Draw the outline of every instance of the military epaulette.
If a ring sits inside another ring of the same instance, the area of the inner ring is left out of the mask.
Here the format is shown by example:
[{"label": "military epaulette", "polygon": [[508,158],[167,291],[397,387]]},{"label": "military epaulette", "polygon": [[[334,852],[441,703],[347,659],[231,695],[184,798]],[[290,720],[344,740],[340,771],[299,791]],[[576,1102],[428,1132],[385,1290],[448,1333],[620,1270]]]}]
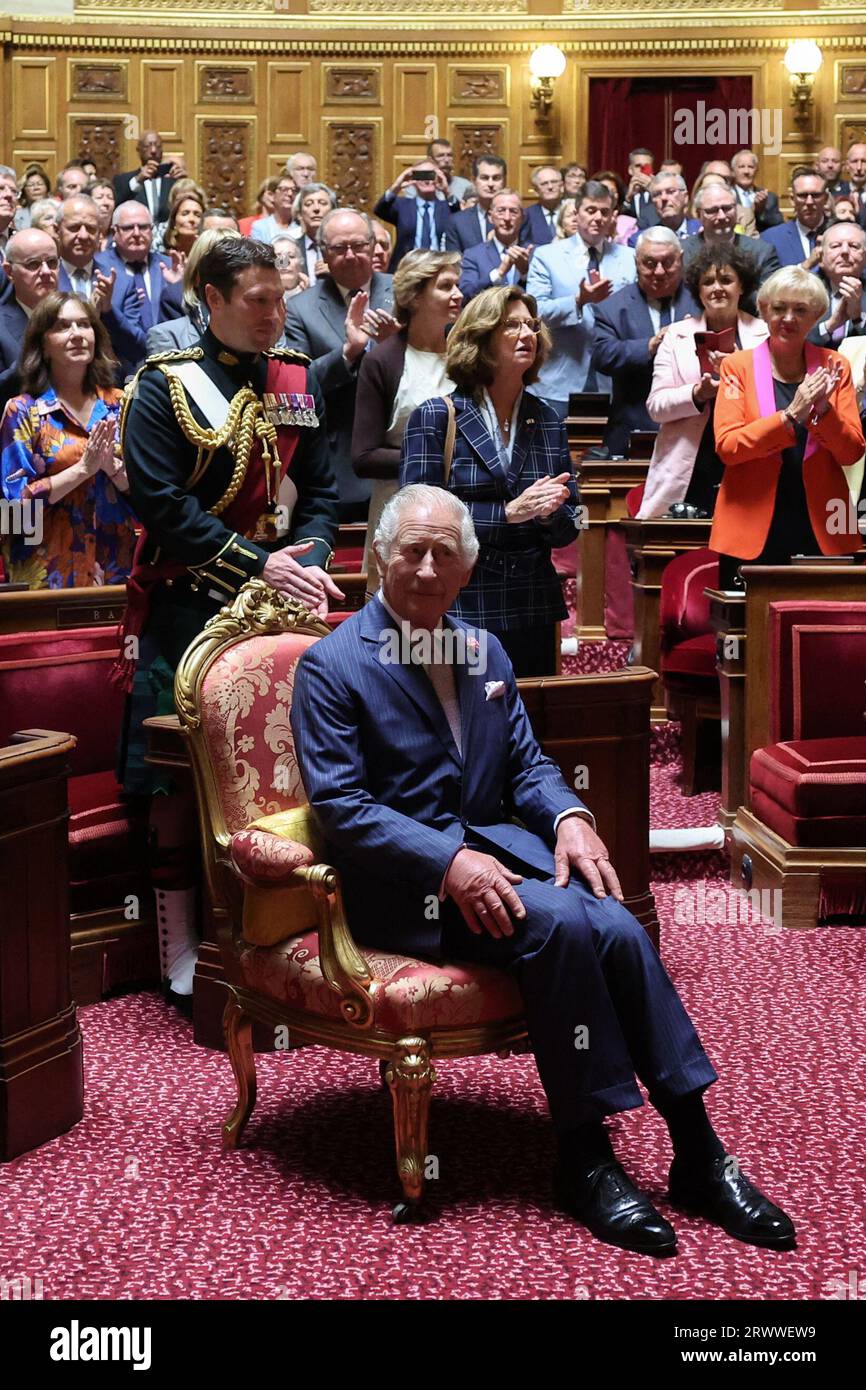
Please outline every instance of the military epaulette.
[{"label": "military epaulette", "polygon": [[306,366],[311,365],[311,358],[305,354],[288,348],[280,347],[273,347],[265,351],[263,355],[267,357],[289,362],[299,363]]},{"label": "military epaulette", "polygon": [[204,355],[203,349],[195,344],[185,348],[153,354],[147,357],[144,364],[145,368],[171,362],[189,361],[200,360]]}]

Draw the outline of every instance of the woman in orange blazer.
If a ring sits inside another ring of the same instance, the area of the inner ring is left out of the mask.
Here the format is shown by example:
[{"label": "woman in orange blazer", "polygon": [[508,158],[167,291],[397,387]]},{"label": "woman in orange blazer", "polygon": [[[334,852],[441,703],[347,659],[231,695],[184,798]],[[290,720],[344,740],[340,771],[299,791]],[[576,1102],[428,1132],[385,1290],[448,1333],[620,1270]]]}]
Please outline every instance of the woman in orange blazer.
[{"label": "woman in orange blazer", "polygon": [[734,353],[722,360],[715,414],[716,450],[726,468],[717,499],[709,546],[721,555],[720,584],[729,588],[739,563],[787,564],[794,554],[846,555],[862,548],[844,469],[858,460],[865,447],[849,364],[840,354],[808,343],[807,334],[827,311],[828,295],[818,277],[797,267],[785,267],[773,274],[758,290],[758,308],[768,327],[769,339],[751,350]]}]

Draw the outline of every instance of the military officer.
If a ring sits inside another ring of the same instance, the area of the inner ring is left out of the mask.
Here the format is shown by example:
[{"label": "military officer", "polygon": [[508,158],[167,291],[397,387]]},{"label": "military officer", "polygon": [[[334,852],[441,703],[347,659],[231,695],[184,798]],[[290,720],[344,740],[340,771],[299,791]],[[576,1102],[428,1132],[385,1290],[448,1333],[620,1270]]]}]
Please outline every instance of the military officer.
[{"label": "military officer", "polygon": [[[117,678],[130,694],[120,759],[123,784],[129,797],[163,791],[144,762],[144,718],[173,711],[173,676],[182,653],[206,622],[255,575],[324,617],[330,599],[343,596],[327,572],[337,530],[337,491],[327,449],[322,396],[305,356],[273,347],[283,328],[283,287],[271,247],[258,241],[227,238],[218,242],[200,263],[200,284],[210,313],[209,326],[196,345],[150,358],[128,389],[121,414],[121,439],[131,502],[144,528],[128,585],[128,602]],[[194,816],[180,794],[154,795],[150,807],[152,877],[157,896],[162,972],[176,1001],[191,995],[198,940],[195,919],[195,884],[198,874]]]}]

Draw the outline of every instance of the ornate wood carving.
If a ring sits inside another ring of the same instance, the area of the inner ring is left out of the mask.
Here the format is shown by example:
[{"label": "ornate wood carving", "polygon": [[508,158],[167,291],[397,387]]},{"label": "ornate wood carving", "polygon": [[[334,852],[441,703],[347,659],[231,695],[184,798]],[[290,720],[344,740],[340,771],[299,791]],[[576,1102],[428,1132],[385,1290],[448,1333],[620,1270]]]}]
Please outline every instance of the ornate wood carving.
[{"label": "ornate wood carving", "polygon": [[471,177],[471,168],[473,159],[482,155],[503,155],[503,127],[498,124],[470,124],[456,123],[454,129],[455,162],[459,173],[466,177]]},{"label": "ornate wood carving", "polygon": [[839,97],[853,96],[866,97],[866,65],[841,64],[840,68],[839,89]]},{"label": "ornate wood carving", "polygon": [[122,153],[125,149],[125,123],[122,117],[101,120],[96,118],[74,117],[71,121],[71,157],[88,158],[95,162],[98,178],[110,178],[124,168]]},{"label": "ornate wood carving", "polygon": [[457,68],[452,69],[451,84],[451,99],[453,103],[462,104],[478,102],[502,104],[507,101],[506,72],[504,68],[487,69]]},{"label": "ornate wood carving", "polygon": [[347,68],[330,66],[326,69],[325,80],[325,101],[355,101],[377,103],[379,99],[379,71],[375,68]]},{"label": "ornate wood carving", "polygon": [[251,103],[254,99],[254,73],[250,66],[232,66],[201,64],[199,68],[199,91],[198,98],[201,103],[228,102]]},{"label": "ornate wood carving", "polygon": [[338,194],[340,204],[369,211],[379,194],[375,184],[375,150],[376,128],[373,124],[332,122],[327,127],[327,182]]},{"label": "ornate wood carving", "polygon": [[71,60],[70,65],[70,95],[72,99],[85,98],[89,101],[107,100],[122,101],[127,100],[127,66],[125,62],[114,63],[88,62]]},{"label": "ornate wood carving", "polygon": [[201,130],[201,180],[211,205],[225,207],[235,212],[237,216],[245,216],[252,202],[252,194],[248,185],[249,171],[253,168],[251,154],[251,128],[248,122],[203,119]]}]

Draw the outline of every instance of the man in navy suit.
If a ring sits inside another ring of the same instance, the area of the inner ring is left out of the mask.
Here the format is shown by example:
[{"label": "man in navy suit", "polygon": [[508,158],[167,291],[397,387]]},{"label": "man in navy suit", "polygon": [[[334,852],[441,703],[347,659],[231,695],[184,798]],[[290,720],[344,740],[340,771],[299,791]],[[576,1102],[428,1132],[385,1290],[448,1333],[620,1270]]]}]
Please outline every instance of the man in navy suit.
[{"label": "man in navy suit", "polygon": [[145,357],[145,335],[136,294],[131,280],[119,276],[116,265],[110,262],[107,253],[98,253],[99,230],[98,209],[87,195],[77,195],[62,203],[58,227],[59,247],[61,260],[57,288],[66,293],[73,292],[90,301],[98,308],[120,364],[118,372],[119,384],[129,375],[134,373]]},{"label": "man in navy suit", "polygon": [[487,240],[492,230],[492,226],[487,215],[490,203],[494,195],[505,187],[507,178],[507,165],[499,156],[482,156],[474,158],[472,169],[474,189],[477,200],[476,205],[454,215],[446,232],[444,249],[462,253]]},{"label": "man in navy suit", "polygon": [[769,229],[761,234],[761,240],[774,249],[782,266],[800,265],[811,270],[817,262],[818,250],[817,243],[823,232],[827,219],[828,200],[826,180],[812,169],[804,168],[794,172],[791,181],[791,191],[795,215],[793,220]]},{"label": "man in navy suit", "polygon": [[654,155],[648,148],[640,147],[629,152],[627,170],[628,180],[625,198],[622,205],[621,212],[636,219],[642,227],[642,216],[648,212],[651,205],[650,186],[653,174]]},{"label": "man in navy suit", "polygon": [[809,340],[823,347],[835,348],[848,337],[866,336],[866,315],[864,311],[864,274],[866,270],[866,230],[857,223],[847,222],[835,222],[823,233],[821,255],[817,273],[828,292],[829,304],[827,315],[810,331]]},{"label": "man in navy suit", "polygon": [[24,335],[31,312],[43,298],[57,288],[59,257],[56,243],[53,237],[39,229],[29,228],[15,234],[7,243],[3,266],[12,292],[0,306],[0,411],[6,402],[20,391],[19,361]]},{"label": "man in navy suit", "polygon": [[629,456],[629,436],[632,430],[657,431],[658,427],[647,414],[646,402],[652,383],[654,358],[669,324],[702,312],[684,285],[682,245],[674,232],[665,227],[652,227],[641,232],[635,251],[637,282],[625,286],[596,307],[592,365],[595,371],[611,378],[612,385],[610,410],[602,441],[611,455]]},{"label": "man in navy suit", "polygon": [[541,166],[534,171],[530,180],[538,195],[538,201],[527,208],[525,217],[526,229],[526,239],[534,246],[544,245],[554,240],[556,236],[555,217],[563,198],[564,185],[561,172],[553,166]]},{"label": "man in navy suit", "polygon": [[[375,205],[374,215],[397,227],[396,241],[388,271],[393,274],[406,252],[416,249],[442,250],[453,212],[459,212],[459,200],[449,195],[447,179],[431,158],[423,158],[402,172]],[[416,190],[413,198],[399,196],[402,189],[411,185]],[[444,198],[436,197],[439,192],[445,194]]]},{"label": "man in navy suit", "polygon": [[359,940],[401,954],[484,962],[513,972],[523,997],[528,1030],[559,1142],[557,1189],[560,1202],[604,1241],[648,1254],[672,1254],[677,1235],[616,1161],[602,1117],[641,1105],[635,1071],[666,1120],[674,1142],[671,1199],[747,1241],[790,1248],[795,1234],[790,1221],[744,1178],[711,1127],[701,1095],[717,1076],[647,934],[623,905],[619,881],[588,811],[535,741],[508,659],[495,636],[445,616],[474,568],[479,546],[466,505],[445,489],[414,485],[397,492],[384,509],[374,540],[383,586],[378,597],[303,654],[296,671],[291,721],[303,783],[343,880],[350,925]]},{"label": "man in navy suit", "polygon": [[740,204],[754,209],[757,231],[761,232],[782,224],[784,219],[779,207],[778,198],[774,192],[756,185],[759,160],[750,150],[745,149],[737,152],[730,161],[733,178],[732,191]]},{"label": "man in navy suit", "polygon": [[466,302],[484,289],[503,284],[512,284],[525,287],[527,270],[533,247],[520,244],[519,239],[524,213],[518,192],[504,188],[491,199],[488,215],[494,232],[491,240],[473,247],[464,254],[459,285]]},{"label": "man in navy suit", "polygon": [[117,283],[121,286],[132,284],[140,321],[145,333],[156,324],[183,316],[182,289],[182,270],[175,265],[172,256],[152,252],[153,223],[149,210],[136,200],[129,200],[115,209],[112,217],[113,243],[103,257],[117,273]]},{"label": "man in navy suit", "polygon": [[176,158],[167,164],[163,164],[163,143],[159,132],[151,130],[143,132],[136,146],[140,164],[138,169],[118,174],[113,177],[117,205],[134,198],[147,208],[155,221],[165,222],[169,214],[169,195],[172,187],[178,178],[186,176],[187,171],[182,159]]},{"label": "man in navy suit", "polygon": [[822,148],[815,157],[814,166],[815,170],[824,177],[827,183],[827,191],[832,198],[839,196],[847,196],[850,192],[850,185],[848,181],[840,177],[842,165],[842,152],[836,147],[828,146]]},{"label": "man in navy suit", "polygon": [[698,220],[687,218],[686,211],[689,199],[688,188],[682,176],[671,171],[663,171],[654,177],[649,185],[650,203],[642,209],[638,230],[629,239],[629,246],[635,246],[642,230],[648,227],[661,225],[669,228],[683,241],[699,232],[701,225]]},{"label": "man in navy suit", "polygon": [[[688,238],[683,244],[684,266],[686,270],[693,258],[704,244],[736,247],[754,261],[760,284],[781,267],[773,245],[763,238],[755,238],[734,232],[738,205],[730,188],[716,184],[708,184],[700,189],[695,200],[702,227],[701,233]],[[748,313],[757,314],[755,297],[750,297],[742,305]],[[766,238],[783,229],[779,228],[766,234]]]}]

